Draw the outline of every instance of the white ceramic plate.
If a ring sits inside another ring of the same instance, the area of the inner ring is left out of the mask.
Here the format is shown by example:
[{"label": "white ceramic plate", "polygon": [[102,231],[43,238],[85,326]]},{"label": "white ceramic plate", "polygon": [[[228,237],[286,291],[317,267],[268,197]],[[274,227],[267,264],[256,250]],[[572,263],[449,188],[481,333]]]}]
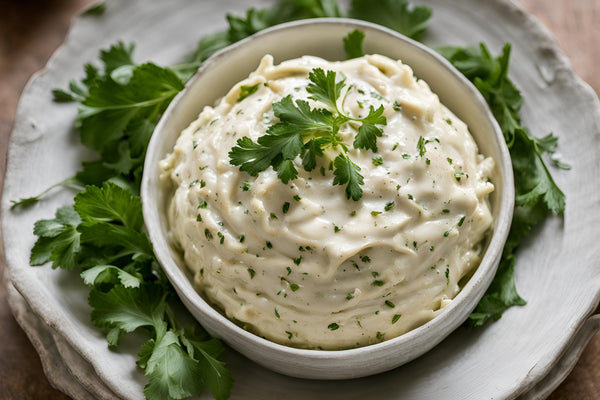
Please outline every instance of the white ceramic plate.
[{"label": "white ceramic plate", "polygon": [[[552,131],[560,137],[560,153],[573,167],[571,171],[553,171],[555,178],[568,197],[565,217],[551,219],[535,230],[535,239],[524,244],[519,255],[516,280],[520,292],[530,303],[525,307],[511,309],[497,322],[477,331],[460,329],[426,355],[394,371],[368,378],[350,381],[324,382],[286,378],[257,366],[233,352],[227,357],[236,380],[233,398],[342,399],[485,399],[542,398],[550,392],[573,365],[586,341],[598,327],[598,319],[589,319],[600,298],[600,248],[596,245],[600,224],[598,177],[600,173],[600,107],[593,91],[576,77],[566,59],[543,26],[505,0],[481,2],[477,0],[421,0],[435,9],[426,43],[433,45],[486,43],[496,53],[506,41],[514,44],[511,76],[525,95],[524,121],[538,137]],[[22,94],[10,146],[2,207],[5,251],[10,279],[35,315],[43,323],[39,331],[30,334],[46,338],[50,335],[60,362],[71,367],[72,376],[97,397],[104,398],[75,366],[82,364],[92,369],[105,389],[124,399],[141,399],[144,379],[134,363],[141,339],[127,339],[119,353],[108,350],[103,334],[90,325],[87,291],[75,274],[28,266],[29,251],[35,240],[32,230],[34,220],[53,217],[54,209],[71,201],[73,194],[59,191],[29,211],[9,211],[9,200],[37,193],[52,183],[72,175],[85,155],[72,130],[75,107],[51,102],[50,88],[67,86],[68,80],[81,75],[81,65],[96,58],[98,50],[120,39],[137,42],[136,59],[173,63],[192,50],[199,36],[225,27],[224,10],[241,12],[250,6],[268,3],[264,1],[131,0],[108,2],[107,13],[100,17],[78,17],[64,46],[53,57],[44,71],[35,77]]]}]

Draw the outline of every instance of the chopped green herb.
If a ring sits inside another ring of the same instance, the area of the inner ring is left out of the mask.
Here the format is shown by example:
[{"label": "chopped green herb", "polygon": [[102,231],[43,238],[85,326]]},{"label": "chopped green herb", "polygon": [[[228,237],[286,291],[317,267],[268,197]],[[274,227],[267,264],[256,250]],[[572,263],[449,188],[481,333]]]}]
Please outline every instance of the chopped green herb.
[{"label": "chopped green herb", "polygon": [[208,230],[210,229],[205,229],[204,234],[205,232],[205,237],[209,240],[211,240],[213,237],[212,233]]},{"label": "chopped green herb", "polygon": [[266,241],[265,243],[267,248],[272,249],[273,246],[271,242],[270,241]]},{"label": "chopped green herb", "polygon": [[339,329],[339,325],[336,323],[332,323],[328,325],[328,329],[332,331]]},{"label": "chopped green herb", "polygon": [[286,201],[285,203],[284,201],[282,208],[282,212],[285,214],[289,211],[290,203]]},{"label": "chopped green herb", "polygon": [[300,255],[299,257],[293,258],[293,260],[294,264],[298,265],[300,264],[302,260],[302,256]]},{"label": "chopped green herb", "polygon": [[371,211],[371,216],[375,217],[379,215],[380,214],[382,214],[382,212],[378,211]]},{"label": "chopped green herb", "polygon": [[426,152],[425,142],[423,136],[420,136],[417,143],[417,149],[419,153],[420,156],[422,157]]},{"label": "chopped green herb", "polygon": [[401,318],[401,314],[395,314],[392,319],[392,324],[394,324]]},{"label": "chopped green herb", "polygon": [[290,289],[294,292],[298,290],[299,289],[299,285],[295,284],[296,283],[291,283],[290,285]]},{"label": "chopped green herb", "polygon": [[383,163],[383,159],[381,155],[377,155],[372,157],[372,161],[373,165],[378,166],[382,165]]},{"label": "chopped green herb", "polygon": [[257,84],[249,86],[244,86],[243,84],[240,88],[240,94],[236,102],[240,102],[244,99],[256,92],[259,86],[258,82]]},{"label": "chopped green herb", "polygon": [[280,320],[280,315],[276,306],[274,308],[274,314],[278,320],[279,318]]},{"label": "chopped green herb", "polygon": [[255,270],[251,268],[248,268],[247,270],[251,279],[253,279],[255,275]]},{"label": "chopped green herb", "polygon": [[385,212],[390,211],[395,207],[395,203],[394,201],[391,201],[387,202],[384,208]]},{"label": "chopped green herb", "polygon": [[244,182],[241,187],[242,191],[249,191],[251,188],[252,184],[249,182]]},{"label": "chopped green herb", "polygon": [[395,304],[392,302],[388,300],[386,300],[385,303],[385,305],[391,308],[395,308]]},{"label": "chopped green herb", "polygon": [[376,280],[372,282],[371,285],[376,286],[383,286],[384,284],[384,282],[380,280]]},{"label": "chopped green herb", "polygon": [[460,227],[462,226],[465,220],[466,216],[463,215],[459,221],[458,224],[459,228]]}]

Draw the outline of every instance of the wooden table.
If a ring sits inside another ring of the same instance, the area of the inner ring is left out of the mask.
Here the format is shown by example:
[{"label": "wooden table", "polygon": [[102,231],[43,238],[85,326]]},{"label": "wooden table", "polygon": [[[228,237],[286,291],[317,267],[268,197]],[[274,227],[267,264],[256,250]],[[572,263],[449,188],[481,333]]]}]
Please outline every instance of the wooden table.
[{"label": "wooden table", "polygon": [[[49,57],[63,40],[73,15],[95,1],[93,0],[0,0],[0,111],[0,184],[3,180],[7,145],[13,122],[19,96],[31,74],[43,67]],[[597,72],[596,62],[600,60],[600,0],[516,0],[514,1],[536,16],[553,31],[563,49],[569,56],[578,74],[600,94],[600,76]],[[0,370],[0,399],[9,400],[23,399],[50,400],[64,400],[66,396],[52,388],[45,377],[38,357],[26,336],[12,317],[6,301],[6,292],[3,284],[0,288]],[[558,389],[550,396],[549,400],[600,400],[600,333],[591,341],[580,360],[570,375]],[[0,248],[0,277],[4,268],[4,253]]]}]

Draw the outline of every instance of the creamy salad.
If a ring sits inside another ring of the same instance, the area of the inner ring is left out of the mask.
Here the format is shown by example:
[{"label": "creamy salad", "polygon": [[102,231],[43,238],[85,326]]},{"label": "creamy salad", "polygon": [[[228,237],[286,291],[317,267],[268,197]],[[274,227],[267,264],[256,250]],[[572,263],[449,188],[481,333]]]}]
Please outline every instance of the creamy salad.
[{"label": "creamy salad", "polygon": [[[230,319],[251,332],[284,345],[314,349],[343,349],[368,345],[399,336],[431,320],[452,301],[479,264],[485,239],[493,223],[487,196],[495,189],[491,182],[495,169],[494,160],[481,155],[465,124],[443,105],[425,82],[415,77],[409,66],[377,54],[341,62],[332,62],[308,56],[274,65],[272,56],[266,55],[251,76],[236,85],[213,107],[205,107],[198,119],[182,132],[172,152],[161,163],[164,188],[172,194],[167,211],[170,239],[195,277],[195,284],[200,294]],[[360,199],[349,198],[343,185],[332,185],[333,149],[325,150],[312,171],[305,171],[299,159],[294,160],[299,176],[284,183],[272,167],[252,176],[231,163],[230,152],[244,136],[256,142],[278,120],[272,106],[289,95],[294,100],[304,100],[314,108],[324,108],[307,91],[309,73],[317,68],[338,73],[347,83],[337,106],[347,115],[359,118],[382,106],[386,122],[376,140],[377,149],[356,149],[351,145],[357,134],[357,124],[347,122],[338,130],[352,160],[359,168],[364,180]]]}]

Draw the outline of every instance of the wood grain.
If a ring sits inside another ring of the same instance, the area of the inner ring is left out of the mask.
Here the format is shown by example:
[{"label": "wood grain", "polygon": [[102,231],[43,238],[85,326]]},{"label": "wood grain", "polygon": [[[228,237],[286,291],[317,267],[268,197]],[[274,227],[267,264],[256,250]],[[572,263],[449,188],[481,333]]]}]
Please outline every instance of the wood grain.
[{"label": "wood grain", "polygon": [[[64,39],[71,18],[78,12],[91,4],[95,0],[19,0],[0,0],[0,101],[0,185],[4,176],[7,145],[20,93],[31,74],[43,67],[49,57]],[[600,0],[514,0],[522,7],[538,17],[556,36],[560,45],[570,58],[575,69],[581,77],[589,83],[596,92],[600,94],[600,75],[596,71],[596,62],[600,60]],[[25,335],[13,318],[8,307],[4,285],[0,285],[0,339],[0,392],[0,399],[11,400],[22,399],[51,400],[63,400],[69,398],[51,387],[44,375],[38,356]],[[600,400],[600,333],[592,339],[575,368],[559,388],[550,396],[548,400]],[[0,248],[0,277],[4,268],[4,251]]]}]

